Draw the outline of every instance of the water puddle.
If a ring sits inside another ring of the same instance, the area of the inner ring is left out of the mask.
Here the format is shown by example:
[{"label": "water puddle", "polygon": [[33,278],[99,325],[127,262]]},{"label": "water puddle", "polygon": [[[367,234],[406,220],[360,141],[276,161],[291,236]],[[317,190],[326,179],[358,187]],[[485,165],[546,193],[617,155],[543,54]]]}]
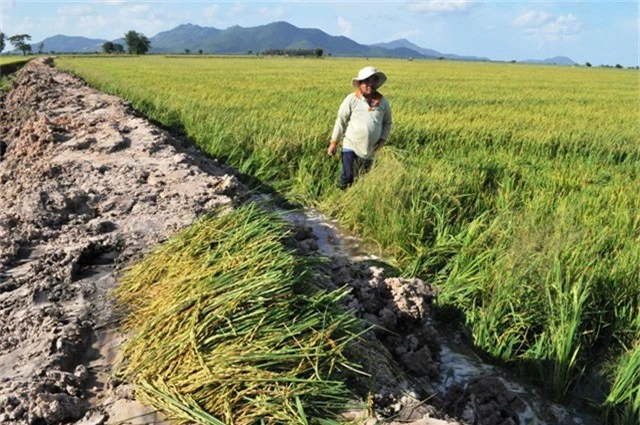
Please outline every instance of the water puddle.
[{"label": "water puddle", "polygon": [[442,369],[440,375],[440,381],[436,386],[436,390],[443,393],[447,392],[454,384],[464,385],[472,379],[479,376],[486,376],[497,377],[509,391],[519,396],[526,404],[526,409],[519,414],[520,425],[602,425],[602,419],[593,414],[579,411],[576,407],[556,403],[546,398],[538,388],[523,378],[505,368],[486,363],[457,337],[447,337],[441,335],[441,359]]},{"label": "water puddle", "polygon": [[289,221],[294,224],[304,225],[311,228],[317,239],[320,254],[324,256],[333,257],[347,257],[354,261],[381,260],[377,255],[368,254],[366,245],[362,241],[355,237],[340,229],[337,220],[329,218],[316,210],[310,209],[306,209],[301,211],[291,211],[283,212],[283,216]]}]

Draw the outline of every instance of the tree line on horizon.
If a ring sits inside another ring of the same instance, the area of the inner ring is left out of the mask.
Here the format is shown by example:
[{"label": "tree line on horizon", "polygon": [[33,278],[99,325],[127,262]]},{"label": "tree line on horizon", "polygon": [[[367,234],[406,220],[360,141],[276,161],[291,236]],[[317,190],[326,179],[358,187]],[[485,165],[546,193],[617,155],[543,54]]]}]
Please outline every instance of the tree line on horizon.
[{"label": "tree line on horizon", "polygon": [[[129,54],[145,54],[150,50],[151,44],[150,40],[143,34],[130,29],[125,35],[125,42]],[[31,35],[27,34],[19,34],[7,36],[0,30],[0,53],[3,53],[7,41],[13,45],[14,49],[22,51],[25,57],[28,53],[32,53],[32,45],[27,42],[31,40]],[[102,44],[103,51],[108,54],[115,53],[123,53],[125,48],[121,44],[108,41]],[[43,53],[44,43],[42,42],[38,44],[38,53]]]},{"label": "tree line on horizon", "polygon": [[[131,30],[125,34],[124,38],[128,53],[138,55],[145,54],[151,49],[151,41],[144,34]],[[0,30],[0,54],[5,49],[5,39],[11,43],[16,50],[20,50],[25,55],[32,53],[32,45],[27,42],[31,40],[30,34],[19,34],[7,37]],[[311,56],[322,57],[324,53],[324,49],[319,48],[315,49],[270,49],[266,50],[261,54],[268,55],[299,56]],[[107,41],[102,44],[102,51],[107,54],[120,54],[124,53],[125,49],[123,45],[118,42]],[[38,53],[43,53],[44,43],[40,42],[38,46]],[[185,49],[186,54],[191,53],[190,49]],[[202,49],[198,52],[202,55]]]},{"label": "tree line on horizon", "polygon": [[[143,34],[130,29],[124,36],[128,54],[140,55],[145,54],[151,49],[151,41]],[[7,41],[13,45],[14,49],[22,51],[23,55],[32,54],[32,45],[27,42],[31,40],[31,35],[27,34],[18,34],[11,36],[7,36],[0,30],[0,53],[3,52]],[[318,48],[316,49],[268,49],[261,53],[265,55],[304,56],[311,56],[322,57],[324,53],[323,49]],[[102,51],[107,54],[122,54],[125,50],[122,44],[110,41],[108,41],[102,44]],[[623,65],[617,64],[614,66],[603,64],[599,67],[606,68],[614,68],[623,69]],[[38,43],[38,54],[43,54],[44,42]],[[191,53],[191,49],[185,49],[186,55]],[[585,67],[592,67],[591,63],[587,61]],[[632,66],[628,69],[640,69],[638,66]],[[203,53],[201,48],[199,54]],[[251,54],[254,52],[250,51],[247,53]]]},{"label": "tree line on horizon", "polygon": [[[126,33],[124,37],[127,48],[127,52],[130,54],[137,54],[135,55],[146,54],[150,49],[151,45],[150,41],[144,34],[131,30]],[[102,44],[103,52],[109,54],[119,54],[124,53],[124,47],[122,44],[109,41]]]}]

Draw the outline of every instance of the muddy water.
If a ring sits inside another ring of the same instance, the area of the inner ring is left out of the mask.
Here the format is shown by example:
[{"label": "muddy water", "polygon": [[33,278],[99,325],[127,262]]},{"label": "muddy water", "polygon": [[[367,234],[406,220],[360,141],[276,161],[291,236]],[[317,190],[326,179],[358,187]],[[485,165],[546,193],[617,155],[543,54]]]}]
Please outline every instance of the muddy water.
[{"label": "muddy water", "polygon": [[[504,368],[486,363],[467,345],[462,340],[461,335],[440,334],[441,350],[440,354],[441,368],[439,382],[433,388],[437,393],[445,394],[456,385],[465,387],[469,381],[476,377],[487,376],[497,377],[509,391],[519,396],[526,404],[525,409],[519,412],[519,423],[523,425],[602,425],[602,419],[591,412],[586,412],[579,407],[555,403],[544,397],[538,389],[524,379]],[[340,229],[337,222],[312,209],[286,212],[282,215],[292,223],[310,227],[317,239],[319,254],[329,257],[347,257],[353,262],[369,260],[384,261],[379,256],[370,254],[371,248],[357,238]],[[436,328],[442,329],[444,324],[434,324]]]},{"label": "muddy water", "polygon": [[602,425],[602,419],[592,413],[581,410],[577,403],[564,405],[553,402],[546,398],[536,386],[506,368],[486,363],[468,346],[461,340],[460,336],[450,336],[443,336],[441,356],[442,367],[440,383],[437,387],[438,391],[445,392],[456,383],[463,385],[476,376],[497,376],[507,389],[521,397],[527,404],[527,409],[519,414],[520,423],[528,425],[572,425]]},{"label": "muddy water", "polygon": [[341,256],[350,258],[353,261],[380,260],[379,256],[368,253],[372,250],[364,244],[361,240],[340,229],[337,220],[331,219],[316,210],[309,209],[298,211],[290,211],[283,214],[286,219],[295,224],[300,224],[310,227],[317,239],[319,254],[329,257]]}]

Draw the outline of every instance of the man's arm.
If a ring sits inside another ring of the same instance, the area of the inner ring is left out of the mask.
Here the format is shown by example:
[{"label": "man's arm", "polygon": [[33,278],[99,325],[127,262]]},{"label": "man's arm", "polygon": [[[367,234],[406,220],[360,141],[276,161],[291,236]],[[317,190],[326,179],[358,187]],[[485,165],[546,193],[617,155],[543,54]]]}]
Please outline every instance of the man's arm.
[{"label": "man's arm", "polygon": [[327,152],[330,156],[334,155],[337,150],[337,146],[339,141],[342,137],[345,131],[351,116],[351,103],[348,95],[343,101],[338,111],[338,115],[335,123],[331,138],[331,141]]},{"label": "man's arm", "polygon": [[384,115],[383,120],[381,135],[379,139],[374,146],[374,150],[378,150],[385,144],[389,134],[391,130],[392,122],[392,117],[391,108],[387,102],[387,108]]},{"label": "man's arm", "polygon": [[383,116],[382,130],[380,138],[384,142],[388,137],[391,130],[392,124],[392,115],[391,108],[388,102],[387,103],[387,109],[386,109],[384,117]]}]

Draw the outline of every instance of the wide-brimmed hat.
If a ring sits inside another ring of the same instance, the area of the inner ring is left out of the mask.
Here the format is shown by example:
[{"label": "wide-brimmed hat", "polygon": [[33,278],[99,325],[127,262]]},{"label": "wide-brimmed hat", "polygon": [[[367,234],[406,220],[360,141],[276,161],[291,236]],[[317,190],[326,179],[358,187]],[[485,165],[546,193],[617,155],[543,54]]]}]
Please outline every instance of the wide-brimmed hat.
[{"label": "wide-brimmed hat", "polygon": [[358,76],[352,79],[352,83],[353,87],[358,88],[360,81],[364,80],[374,75],[378,75],[378,87],[382,86],[388,77],[384,73],[373,66],[368,66],[363,68],[359,71]]}]

